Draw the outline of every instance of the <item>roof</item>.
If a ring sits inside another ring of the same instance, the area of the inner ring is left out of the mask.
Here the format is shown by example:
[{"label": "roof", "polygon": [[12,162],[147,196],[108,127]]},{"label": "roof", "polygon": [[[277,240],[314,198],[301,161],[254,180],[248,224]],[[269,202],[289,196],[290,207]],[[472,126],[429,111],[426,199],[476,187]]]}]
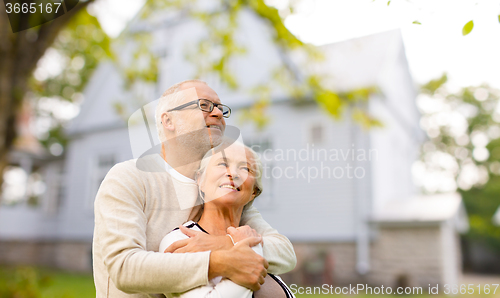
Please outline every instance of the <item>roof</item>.
[{"label": "roof", "polygon": [[468,230],[468,223],[467,218],[460,194],[456,193],[441,194],[417,196],[406,200],[394,200],[386,204],[382,210],[372,215],[371,221],[375,223],[389,224],[393,223],[430,224],[436,223],[437,224],[447,221],[453,221],[460,232],[464,232]]},{"label": "roof", "polygon": [[400,30],[397,29],[361,37],[333,43],[318,47],[323,54],[325,59],[319,62],[314,68],[317,73],[322,74],[328,78],[326,82],[335,89],[341,91],[346,91],[359,88],[378,85],[380,77],[385,69],[395,63],[400,54],[404,51],[403,40]]}]

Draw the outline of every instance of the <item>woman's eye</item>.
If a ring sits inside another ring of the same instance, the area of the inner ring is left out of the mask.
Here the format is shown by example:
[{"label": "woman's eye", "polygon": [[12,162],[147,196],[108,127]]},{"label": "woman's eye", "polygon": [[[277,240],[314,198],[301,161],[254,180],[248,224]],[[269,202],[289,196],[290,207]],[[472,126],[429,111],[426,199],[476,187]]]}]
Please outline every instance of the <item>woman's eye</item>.
[{"label": "woman's eye", "polygon": [[221,162],[217,164],[219,165],[217,166],[222,166],[227,167],[227,163],[223,162]]},{"label": "woman's eye", "polygon": [[250,172],[250,169],[247,167],[241,167],[241,169],[246,170],[244,171]]}]

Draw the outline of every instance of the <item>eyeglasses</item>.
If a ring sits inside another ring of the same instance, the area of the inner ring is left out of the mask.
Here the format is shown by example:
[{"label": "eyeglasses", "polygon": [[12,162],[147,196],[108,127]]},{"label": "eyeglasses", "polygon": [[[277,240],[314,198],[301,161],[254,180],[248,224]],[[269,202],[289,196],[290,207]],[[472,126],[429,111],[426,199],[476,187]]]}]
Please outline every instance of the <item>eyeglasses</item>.
[{"label": "eyeglasses", "polygon": [[199,99],[181,105],[167,111],[168,112],[176,110],[180,110],[191,105],[196,104],[197,104],[198,108],[203,111],[206,112],[212,112],[214,108],[214,106],[218,108],[222,113],[223,117],[228,118],[230,118],[229,117],[231,113],[231,109],[227,106],[223,104],[221,104],[215,103],[207,99]]}]

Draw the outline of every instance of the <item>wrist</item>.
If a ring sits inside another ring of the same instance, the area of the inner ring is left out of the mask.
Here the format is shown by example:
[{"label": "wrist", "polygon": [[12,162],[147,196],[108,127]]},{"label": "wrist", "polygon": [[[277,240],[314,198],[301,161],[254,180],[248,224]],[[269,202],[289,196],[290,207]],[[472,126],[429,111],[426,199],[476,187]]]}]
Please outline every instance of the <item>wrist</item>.
[{"label": "wrist", "polygon": [[[220,251],[212,251],[210,254],[209,264],[208,277],[209,280],[215,277],[220,276],[227,277],[226,274],[226,264],[224,261],[224,256],[227,252],[228,251],[224,252],[219,250]],[[227,238],[229,237],[224,237]]]},{"label": "wrist", "polygon": [[220,236],[223,237],[223,241],[221,238],[221,245],[219,249],[220,250],[227,250],[231,249],[234,245],[233,243],[234,243],[230,235],[228,234],[225,236]]},{"label": "wrist", "polygon": [[226,237],[227,235],[230,239],[233,245],[233,246],[237,244],[236,243],[233,238],[230,234],[226,234]]}]

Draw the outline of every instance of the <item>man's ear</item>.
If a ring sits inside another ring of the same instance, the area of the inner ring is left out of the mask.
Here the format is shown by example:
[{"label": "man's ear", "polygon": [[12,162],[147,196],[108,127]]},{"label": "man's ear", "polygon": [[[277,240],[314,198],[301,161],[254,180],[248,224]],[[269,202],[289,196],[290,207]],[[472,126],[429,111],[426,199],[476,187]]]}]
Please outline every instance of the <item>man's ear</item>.
[{"label": "man's ear", "polygon": [[173,131],[175,127],[171,117],[166,113],[163,113],[161,117],[161,122],[165,130]]},{"label": "man's ear", "polygon": [[195,174],[195,179],[194,179],[196,182],[200,190],[202,190],[202,187],[201,182],[202,184],[202,178],[203,174],[200,174],[199,170],[197,170]]}]

